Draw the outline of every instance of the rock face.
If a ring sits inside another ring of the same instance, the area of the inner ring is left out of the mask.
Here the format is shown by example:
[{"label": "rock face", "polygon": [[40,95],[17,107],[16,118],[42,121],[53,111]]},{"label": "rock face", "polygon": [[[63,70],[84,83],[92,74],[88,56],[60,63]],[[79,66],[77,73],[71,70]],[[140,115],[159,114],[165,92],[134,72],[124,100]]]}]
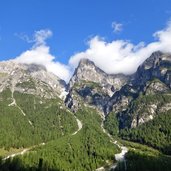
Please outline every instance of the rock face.
[{"label": "rock face", "polygon": [[68,107],[73,108],[71,109],[76,110],[79,108],[79,104],[82,98],[85,103],[90,105],[100,110],[100,111],[104,111],[107,104],[110,98],[116,91],[120,90],[123,85],[127,83],[129,77],[125,76],[121,74],[115,75],[109,75],[107,74],[96,66],[93,62],[87,59],[82,59],[79,64],[75,71],[73,76],[70,81],[68,87],[69,93],[65,101]]},{"label": "rock face", "polygon": [[53,98],[60,95],[62,91],[66,87],[65,82],[59,79],[58,77],[51,73],[47,72],[45,67],[39,65],[31,64],[30,65],[24,64],[20,64],[14,61],[7,61],[5,62],[0,62],[0,91],[1,93],[4,89],[9,88],[14,91],[18,91],[23,93],[32,94],[47,98]]},{"label": "rock face", "polygon": [[171,102],[170,100],[165,100],[165,98],[169,99],[171,86],[171,55],[166,53],[158,52],[154,52],[137,70],[135,74],[131,76],[125,76],[121,74],[115,75],[109,75],[97,67],[96,67],[94,63],[86,59],[81,60],[74,74],[69,83],[68,89],[69,93],[65,101],[67,106],[71,108],[75,111],[80,107],[80,104],[85,104],[96,108],[102,112],[107,116],[112,112],[116,113],[120,124],[120,128],[131,127],[135,127],[140,125],[152,119],[157,115],[165,111],[170,110]]},{"label": "rock face", "polygon": [[115,75],[111,75],[107,74],[95,65],[94,62],[93,62],[88,59],[81,59],[80,63],[79,64],[74,73],[74,74],[69,83],[69,87],[71,88],[76,84],[82,81],[89,82],[93,82],[101,85],[106,92],[109,96],[112,96],[114,92],[118,91],[128,80],[128,77],[122,74]]},{"label": "rock face", "polygon": [[171,54],[165,54],[161,52],[155,52],[140,66],[137,71],[132,77],[132,78],[128,84],[124,86],[117,92],[111,97],[107,105],[107,114],[111,111],[117,113],[121,128],[128,127],[135,127],[140,125],[152,119],[157,115],[170,109],[170,102],[169,100],[166,102],[165,98],[169,99],[169,97],[171,94],[170,90],[171,86]]}]

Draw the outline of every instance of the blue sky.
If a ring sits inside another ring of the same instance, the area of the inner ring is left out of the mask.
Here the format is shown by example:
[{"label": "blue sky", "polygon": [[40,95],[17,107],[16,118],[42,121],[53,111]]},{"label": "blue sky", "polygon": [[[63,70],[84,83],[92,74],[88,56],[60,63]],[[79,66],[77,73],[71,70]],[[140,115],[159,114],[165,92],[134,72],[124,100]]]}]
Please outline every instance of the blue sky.
[{"label": "blue sky", "polygon": [[31,39],[36,30],[37,31],[44,29],[48,29],[53,33],[47,41],[46,45],[51,49],[47,52],[54,56],[53,62],[57,61],[62,64],[67,65],[70,58],[79,52],[84,52],[91,46],[87,42],[98,36],[100,41],[102,38],[107,43],[117,40],[121,40],[128,41],[135,45],[136,45],[143,41],[146,45],[154,41],[155,41],[153,35],[156,31],[164,29],[171,17],[171,0],[95,0],[22,0],[0,0],[0,60],[5,60],[17,57],[22,53],[29,49],[33,48],[34,41],[29,42],[22,39],[26,36]]}]

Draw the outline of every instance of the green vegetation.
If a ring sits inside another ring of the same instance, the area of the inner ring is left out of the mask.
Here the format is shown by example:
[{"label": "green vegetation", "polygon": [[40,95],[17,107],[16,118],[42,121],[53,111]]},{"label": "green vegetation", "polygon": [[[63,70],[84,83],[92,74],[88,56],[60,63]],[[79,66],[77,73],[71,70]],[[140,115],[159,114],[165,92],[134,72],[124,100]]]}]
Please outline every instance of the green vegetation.
[{"label": "green vegetation", "polygon": [[[146,146],[135,143],[129,142],[123,142],[128,148],[129,146],[129,151],[126,155],[126,170],[129,171],[159,171],[163,170],[166,171],[170,171],[171,169],[171,157],[169,156],[164,155],[158,151]],[[125,163],[123,162],[124,163],[120,162],[116,170],[117,171],[123,171],[125,166]]]},{"label": "green vegetation", "polygon": [[[0,132],[0,148],[5,148],[5,150],[9,150],[9,148],[16,148],[27,147],[59,138],[63,135],[71,134],[73,132],[77,129],[77,124],[72,114],[70,113],[63,107],[64,109],[61,108],[60,101],[57,99],[52,99],[50,100],[36,97],[32,95],[28,95],[15,92],[14,94],[17,104],[21,109],[20,111],[16,105],[10,106],[12,102],[11,97],[11,93],[9,89],[4,91],[0,94],[0,123],[1,127]],[[24,116],[21,110],[27,115]]]},{"label": "green vegetation", "polygon": [[[54,99],[49,99],[38,97],[34,95],[24,94],[18,92],[14,92],[14,96],[17,105],[8,105],[12,104],[11,95],[11,91],[8,89],[0,94],[0,123],[1,127],[0,132],[0,155],[4,156],[13,152],[17,152],[24,148],[29,147],[30,150],[23,155],[20,155],[12,159],[4,160],[0,159],[0,171],[31,171],[29,170],[35,171],[39,170],[44,171],[71,171],[75,170],[84,171],[91,171],[102,166],[108,167],[114,162],[114,154],[118,153],[119,151],[115,145],[111,143],[109,138],[102,130],[100,126],[102,121],[97,111],[91,108],[85,107],[82,106],[75,115],[82,122],[83,126],[81,130],[76,135],[72,135],[77,129],[77,123],[73,113],[72,113],[62,105],[62,101],[58,98]],[[171,158],[161,153],[171,154],[171,110],[164,113],[157,112],[156,117],[152,120],[136,128],[119,130],[119,123],[116,113],[110,113],[107,117],[104,123],[104,127],[114,138],[118,138],[118,134],[123,139],[136,142],[150,146],[158,150],[153,149],[142,145],[123,141],[122,143],[129,147],[129,151],[126,155],[127,171],[148,171],[152,170],[157,171],[162,170],[167,171],[171,171]],[[159,93],[157,94],[142,94],[130,104],[130,115],[134,117],[141,117],[150,112],[147,106],[158,103],[158,109],[171,101],[171,95]],[[120,162],[118,165],[116,170],[121,171],[125,169],[125,163]],[[87,83],[91,89],[98,87],[95,83]],[[27,85],[29,89],[35,85],[24,83],[21,87]],[[38,144],[44,143],[46,144],[42,146]],[[79,105],[83,104],[82,100]]]},{"label": "green vegetation", "polygon": [[30,167],[26,166],[22,163],[21,159],[20,159],[17,157],[13,159],[8,159],[5,161],[0,158],[0,171],[60,171],[56,169],[53,169],[49,168],[45,163],[44,165],[42,158],[40,158],[38,165],[34,167]]},{"label": "green vegetation", "polygon": [[137,142],[148,145],[160,150],[165,153],[167,154],[171,154],[171,111],[168,111],[168,112],[161,114],[155,117],[153,120],[146,123],[136,128],[121,130],[120,135],[123,139],[127,139],[128,140]]},{"label": "green vegetation", "polygon": [[118,119],[115,113],[110,113],[107,117],[104,123],[104,127],[107,131],[108,129],[108,131],[112,136],[117,137],[119,132],[119,124]]},{"label": "green vegetation", "polygon": [[[76,115],[81,120],[83,124],[83,128],[75,135],[68,135],[49,142],[46,145],[33,149],[28,153],[22,156],[19,156],[21,162],[24,167],[34,170],[38,167],[41,159],[42,163],[42,167],[51,170],[57,170],[70,171],[74,170],[85,171],[89,171],[94,170],[99,167],[107,165],[113,162],[114,158],[114,154],[118,152],[118,149],[110,141],[106,134],[103,133],[101,127],[100,128],[101,121],[100,117],[95,110],[84,108],[78,111]],[[2,162],[4,166],[6,166],[6,162]]]},{"label": "green vegetation", "polygon": [[[164,93],[158,93],[156,94],[142,94],[135,100],[130,104],[129,109],[129,116],[136,118],[144,117],[151,114],[149,108],[150,105],[157,104],[158,109],[156,112],[156,115],[154,119],[150,121],[135,128],[129,129],[127,128],[119,130],[119,134],[120,138],[130,141],[141,143],[137,144],[130,142],[121,142],[128,147],[129,147],[129,151],[126,155],[127,171],[160,171],[162,170],[167,171],[171,171],[171,157],[166,155],[171,155],[171,110],[164,112],[160,112],[163,110],[158,110],[165,106],[171,102],[171,95]],[[115,137],[117,136],[116,131],[117,133],[117,128],[118,120],[116,114],[110,113],[107,118],[105,122],[105,127],[109,132],[109,133]],[[125,164],[126,163],[122,162],[118,164],[117,171],[121,171],[125,170]],[[159,150],[155,150],[148,147],[150,146]],[[146,144],[148,146],[140,145],[140,144]]]},{"label": "green vegetation", "polygon": [[144,114],[149,115],[151,114],[149,109],[148,108],[149,105],[157,104],[158,109],[156,115],[154,119],[144,124],[137,127],[138,128],[126,129],[120,130],[120,137],[124,139],[141,143],[152,147],[158,149],[167,154],[171,154],[171,110],[164,113],[161,113],[159,109],[163,106],[167,105],[166,104],[171,102],[171,96],[168,94],[161,94],[157,93],[159,94],[149,95],[142,95],[137,98],[131,105],[131,112],[132,117],[144,117]]},{"label": "green vegetation", "polygon": [[[11,151],[11,147],[18,151],[23,148],[28,147],[31,149],[26,154],[7,160],[0,160],[0,170],[6,171],[31,170],[39,170],[40,168],[46,170],[61,170],[65,171],[74,170],[84,171],[93,170],[101,166],[106,166],[112,164],[114,159],[114,154],[118,152],[117,147],[112,144],[109,138],[102,130],[100,126],[101,124],[101,118],[95,110],[84,107],[77,112],[76,115],[83,123],[83,127],[76,135],[72,135],[77,129],[77,125],[76,120],[71,112],[70,112],[61,105],[63,103],[58,99],[46,99],[37,97],[33,95],[23,94],[16,92],[14,93],[14,97],[18,106],[22,109],[21,110],[15,105],[8,105],[12,103],[10,90],[5,90],[0,95],[0,116],[1,118],[0,123],[1,127],[0,132],[0,139],[1,155],[10,154]],[[43,142],[47,143],[43,146],[34,146]],[[27,115],[23,115],[22,111]]]}]

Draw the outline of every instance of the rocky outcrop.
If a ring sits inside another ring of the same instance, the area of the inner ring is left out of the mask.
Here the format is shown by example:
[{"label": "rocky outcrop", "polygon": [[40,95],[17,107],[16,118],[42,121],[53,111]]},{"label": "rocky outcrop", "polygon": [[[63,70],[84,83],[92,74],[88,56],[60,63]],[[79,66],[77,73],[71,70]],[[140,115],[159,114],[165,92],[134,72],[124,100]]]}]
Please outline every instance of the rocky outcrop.
[{"label": "rocky outcrop", "polygon": [[3,62],[0,62],[0,91],[1,93],[4,89],[9,88],[14,91],[18,91],[23,93],[32,94],[47,98],[53,98],[60,95],[62,91],[66,86],[64,81],[63,81],[53,74],[46,71],[46,69],[44,66],[32,64],[29,65],[25,64],[20,64],[14,61],[7,61]]},{"label": "rocky outcrop", "polygon": [[103,112],[104,112],[107,104],[111,96],[116,92],[121,89],[121,87],[127,83],[129,79],[130,78],[121,74],[115,75],[111,75],[107,74],[99,68],[91,61],[87,59],[82,59],[79,64],[74,73],[74,74],[69,83],[68,89],[69,93],[65,101],[66,105],[71,108],[76,108],[72,110],[77,110],[79,102],[79,100],[89,105],[93,106],[99,110]]},{"label": "rocky outcrop", "polygon": [[122,74],[112,75],[107,74],[95,65],[94,62],[93,62],[88,59],[81,59],[80,63],[79,64],[74,73],[74,74],[69,83],[69,89],[70,89],[75,85],[73,84],[77,84],[83,81],[83,80],[87,82],[92,82],[100,84],[109,96],[112,96],[114,92],[118,91],[124,84],[126,84],[129,78],[129,77],[126,76]]},{"label": "rocky outcrop", "polygon": [[[120,128],[129,127],[135,127],[140,125],[152,119],[157,115],[162,112],[166,111],[170,109],[170,102],[164,103],[165,95],[170,94],[171,82],[171,55],[166,53],[158,52],[154,52],[143,64],[138,67],[137,72],[133,75],[128,77],[123,75],[109,75],[102,71],[102,70],[95,66],[95,64],[87,59],[81,60],[73,76],[70,81],[69,86],[69,93],[66,99],[66,104],[71,108],[75,108],[72,110],[77,110],[81,106],[80,103],[84,103],[95,107],[101,111],[107,116],[109,113],[113,112],[117,114],[120,124]],[[154,99],[149,100],[152,96]]]}]

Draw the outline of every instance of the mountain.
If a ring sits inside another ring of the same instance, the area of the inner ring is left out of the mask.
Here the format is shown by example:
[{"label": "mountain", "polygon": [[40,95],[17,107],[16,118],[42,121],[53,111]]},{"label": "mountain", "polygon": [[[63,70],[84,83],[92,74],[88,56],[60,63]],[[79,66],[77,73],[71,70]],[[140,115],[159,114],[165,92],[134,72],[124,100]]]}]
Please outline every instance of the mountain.
[{"label": "mountain", "polygon": [[[0,162],[0,171],[13,170],[62,170],[66,171],[71,170],[87,171],[96,170],[112,170],[109,168],[117,168],[114,170],[125,170],[125,160],[127,169],[132,171],[137,170],[162,170],[171,171],[171,165],[170,159],[171,151],[171,70],[171,54],[160,52],[151,53],[151,56],[142,63],[133,75],[113,74],[108,74],[96,66],[95,63],[87,59],[80,60],[78,66],[68,84],[53,74],[47,71],[44,66],[33,64],[21,64],[13,60],[9,61],[0,62],[0,148],[0,154],[3,158]],[[129,149],[128,153],[126,148],[122,144],[126,145]],[[122,159],[118,163],[118,158]]]},{"label": "mountain", "polygon": [[[142,132],[139,127],[144,124],[144,127],[152,122],[154,124],[158,123],[158,118],[168,116],[171,111],[171,64],[171,54],[158,51],[151,54],[151,56],[142,63],[134,74],[130,76],[126,76],[121,74],[113,75],[107,74],[97,67],[96,67],[94,63],[86,59],[81,60],[74,74],[69,83],[68,89],[69,93],[66,98],[65,102],[67,106],[75,112],[83,105],[90,106],[98,110],[103,117],[105,117],[104,125],[107,130],[112,134],[116,136],[120,136],[125,139],[141,142],[140,138],[130,138],[132,134],[135,134],[135,131],[131,132],[134,128]],[[160,149],[164,150],[165,146],[169,143],[170,135],[162,130],[158,130],[163,134],[163,136],[160,141],[163,141],[163,145],[160,146]],[[154,142],[151,142],[143,140],[144,143],[152,146],[158,148],[159,146],[156,145],[154,146]],[[130,130],[129,133],[125,132],[126,129]],[[166,131],[167,130],[171,127],[167,127]],[[143,139],[146,137],[144,135]]]},{"label": "mountain", "polygon": [[110,111],[105,121],[105,127],[111,134],[116,135],[116,127],[112,126],[117,122],[119,126],[119,131],[118,135],[124,139],[131,141],[137,142],[151,146],[160,150],[167,154],[171,154],[170,148],[171,136],[170,130],[171,102],[171,74],[170,70],[171,64],[171,55],[166,53],[159,52],[155,52],[140,66],[137,71],[129,82],[129,83],[125,85],[117,92],[110,98],[108,105],[108,111]]},{"label": "mountain", "polygon": [[84,106],[78,109],[77,113],[72,113],[65,105],[62,96],[66,94],[66,83],[56,76],[48,72],[45,67],[39,65],[31,64],[32,65],[21,64],[14,61],[6,61],[0,63],[0,126],[0,171],[41,170],[81,170],[94,170],[99,167],[104,165],[109,167],[113,162],[113,155],[119,151],[118,147],[111,142],[109,137],[104,132],[101,127],[101,119],[97,111]]},{"label": "mountain", "polygon": [[125,76],[121,74],[115,75],[111,75],[107,74],[102,70],[95,65],[94,62],[93,62],[88,59],[81,59],[78,66],[75,71],[69,83],[69,87],[71,88],[75,85],[73,84],[78,84],[83,81],[88,82],[92,82],[100,84],[103,88],[107,95],[108,94],[109,96],[113,95],[113,93],[120,89],[127,81],[128,78]]},{"label": "mountain", "polygon": [[[38,65],[33,64],[29,65],[24,64],[20,64],[14,61],[6,61],[4,62],[0,62],[0,123],[1,127],[0,132],[0,148],[14,148],[25,147],[44,142],[48,141],[71,132],[77,127],[75,119],[64,107],[64,105],[60,97],[66,86],[65,82],[53,74],[46,71],[45,67]],[[71,125],[67,125],[70,119]],[[62,125],[62,128],[59,126]]]},{"label": "mountain", "polygon": [[[75,71],[73,76],[70,81],[68,85],[68,91],[69,93],[65,101],[66,105],[76,111],[79,107],[79,105],[83,98],[85,103],[96,108],[100,111],[105,115],[108,115],[111,111],[118,113],[126,111],[128,107],[131,103],[134,100],[138,97],[140,93],[144,93],[145,91],[152,92],[168,91],[170,82],[170,69],[169,71],[170,63],[170,54],[164,54],[161,52],[154,52],[138,69],[134,75],[128,76],[121,74],[111,75],[107,74],[96,66],[93,62],[87,59],[82,59],[79,64]],[[135,126],[137,124],[132,124]]]},{"label": "mountain", "polygon": [[[78,110],[81,99],[79,98],[83,98],[85,103],[89,104],[88,105],[96,107],[98,109],[103,112],[105,107],[105,106],[112,95],[116,92],[121,89],[122,86],[126,84],[130,77],[122,74],[112,75],[107,74],[99,68],[91,61],[87,59],[82,59],[79,64],[74,73],[73,76],[69,82],[68,89],[69,93],[65,101],[68,107],[72,108],[74,110]],[[79,100],[76,99],[78,98]]]},{"label": "mountain", "polygon": [[117,92],[110,98],[108,105],[108,111],[112,111],[118,113],[121,125],[121,127],[135,127],[151,119],[156,116],[157,112],[160,113],[160,111],[169,111],[170,101],[163,103],[162,99],[157,99],[154,103],[152,98],[152,101],[148,102],[142,101],[139,107],[134,103],[140,100],[153,96],[158,95],[168,96],[169,98],[170,92],[171,74],[170,70],[171,62],[171,54],[165,54],[161,52],[155,52],[140,66],[137,71],[132,77],[128,84],[125,85]]}]

